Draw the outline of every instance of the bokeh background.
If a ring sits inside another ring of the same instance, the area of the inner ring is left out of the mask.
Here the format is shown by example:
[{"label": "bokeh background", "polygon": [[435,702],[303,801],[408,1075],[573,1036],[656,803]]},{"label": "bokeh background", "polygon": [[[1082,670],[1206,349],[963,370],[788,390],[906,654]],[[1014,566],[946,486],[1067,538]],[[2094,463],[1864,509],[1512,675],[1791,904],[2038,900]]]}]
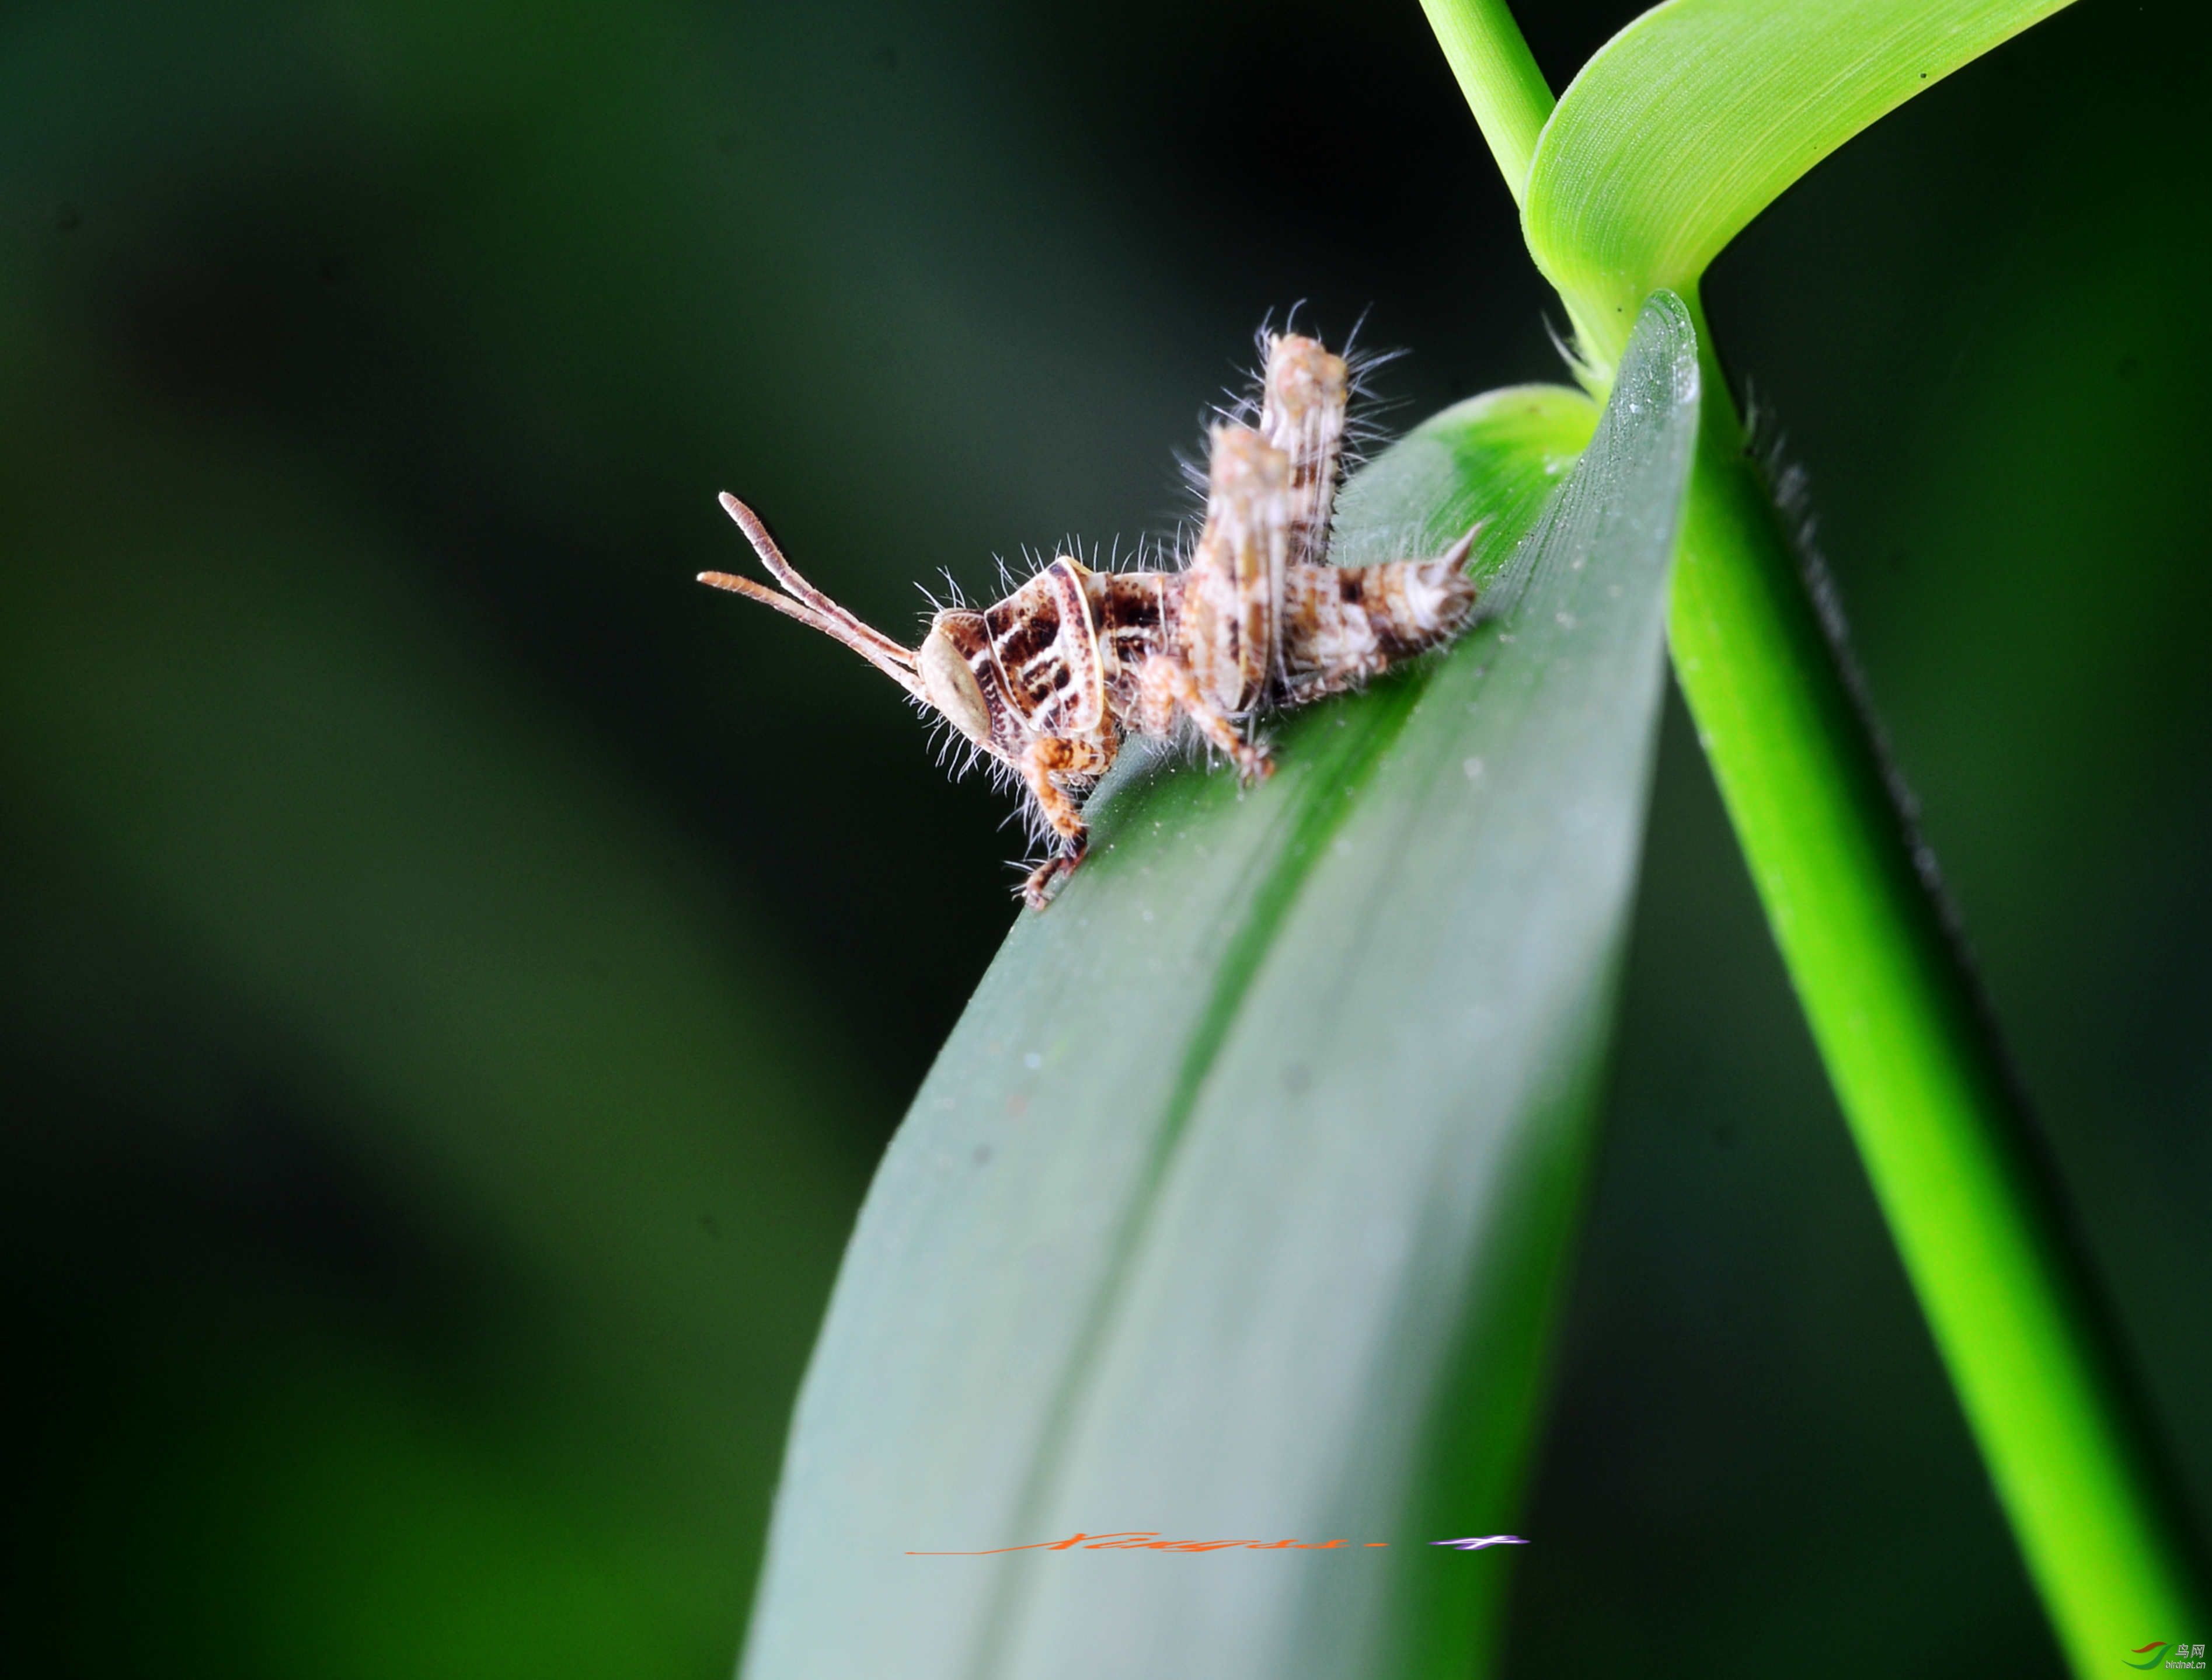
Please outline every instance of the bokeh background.
[{"label": "bokeh background", "polygon": [[[1160,531],[1185,508],[1173,461],[1271,308],[1412,351],[1382,380],[1401,425],[1474,390],[1560,373],[1507,198],[1413,0],[1061,8],[994,0],[586,0],[545,9],[484,0],[20,0],[0,15],[0,1245],[12,1366],[4,1634],[15,1672],[92,1677],[720,1677],[734,1660],[792,1394],[871,1164],[1013,914],[1003,804],[939,773],[901,697],[843,650],[688,580],[747,560],[713,492],[754,500],[809,572],[874,622],[903,628],[939,566],[977,587],[1024,546]],[[2211,75],[2194,8],[2087,0],[1911,105],[1820,167],[1723,259],[1708,295],[1726,357],[1804,467],[1868,677],[2194,1507],[2212,1513],[2212,545],[2203,514]],[[1515,1572],[1508,1673],[2055,1674],[2057,1662],[1823,1082],[1682,713],[1669,709],[1607,1136],[1522,1554],[1469,1561]],[[1559,3],[1523,9],[1555,86],[1638,7]]]}]

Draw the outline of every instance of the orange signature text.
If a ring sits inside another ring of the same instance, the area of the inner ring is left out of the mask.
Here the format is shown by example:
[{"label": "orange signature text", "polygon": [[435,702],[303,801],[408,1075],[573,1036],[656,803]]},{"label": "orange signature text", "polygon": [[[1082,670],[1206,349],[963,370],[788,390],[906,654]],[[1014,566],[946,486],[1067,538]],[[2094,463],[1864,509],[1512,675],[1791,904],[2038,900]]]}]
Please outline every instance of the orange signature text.
[{"label": "orange signature text", "polygon": [[[983,1555],[1035,1549],[1065,1551],[1074,1549],[1148,1549],[1178,1552],[1200,1552],[1238,1548],[1258,1550],[1331,1549],[1348,1547],[1353,1543],[1342,1537],[1313,1543],[1288,1539],[1264,1543],[1248,1540],[1174,1541],[1159,1538],[1158,1531],[1115,1531],[1096,1535],[1078,1532],[1065,1540],[974,1551],[908,1551],[907,1555]],[[1359,1543],[1369,1548],[1386,1547],[1389,1543]]]}]

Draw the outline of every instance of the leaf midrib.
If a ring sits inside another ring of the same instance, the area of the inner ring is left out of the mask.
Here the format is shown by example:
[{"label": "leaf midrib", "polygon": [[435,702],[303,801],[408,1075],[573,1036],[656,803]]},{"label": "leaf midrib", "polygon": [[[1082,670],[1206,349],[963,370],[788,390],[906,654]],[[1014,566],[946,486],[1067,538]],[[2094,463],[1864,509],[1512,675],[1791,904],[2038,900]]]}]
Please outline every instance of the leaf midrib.
[{"label": "leaf midrib", "polygon": [[[1186,1046],[1148,1150],[1133,1214],[1112,1241],[1112,1257],[1049,1404],[1039,1446],[1014,1507],[1015,1528],[1024,1533],[1042,1519],[1085,1394],[1090,1389],[1158,1208],[1162,1188],[1216,1062],[1267,954],[1334,836],[1359,806],[1358,797],[1398,740],[1433,676],[1435,665],[1427,663],[1376,685],[1335,752],[1315,768],[1309,793],[1279,851],[1253,861],[1262,883],[1216,965],[1214,983]],[[1009,1561],[1000,1567],[969,1672],[981,1680],[1001,1671],[1024,1579]],[[1151,758],[1131,779],[1156,774],[1173,749],[1150,748]],[[1304,730],[1309,746],[1321,730]]]}]

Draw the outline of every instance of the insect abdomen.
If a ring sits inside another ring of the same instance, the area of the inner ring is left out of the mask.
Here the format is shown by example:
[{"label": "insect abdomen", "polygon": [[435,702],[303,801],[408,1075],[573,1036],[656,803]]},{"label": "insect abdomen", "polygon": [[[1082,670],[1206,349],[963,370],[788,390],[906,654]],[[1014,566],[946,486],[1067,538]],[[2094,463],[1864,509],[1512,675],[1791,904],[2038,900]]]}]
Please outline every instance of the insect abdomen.
[{"label": "insect abdomen", "polygon": [[1430,560],[1391,562],[1363,567],[1300,565],[1291,568],[1286,581],[1283,627],[1285,678],[1293,700],[1311,698],[1356,684],[1415,654],[1449,641],[1465,625],[1477,593],[1459,555]]}]

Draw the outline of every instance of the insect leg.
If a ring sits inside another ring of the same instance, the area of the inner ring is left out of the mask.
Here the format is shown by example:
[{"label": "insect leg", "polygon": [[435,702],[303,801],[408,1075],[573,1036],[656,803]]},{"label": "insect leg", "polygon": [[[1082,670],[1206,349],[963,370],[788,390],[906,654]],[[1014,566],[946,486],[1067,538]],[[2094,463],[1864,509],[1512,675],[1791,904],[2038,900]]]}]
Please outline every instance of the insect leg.
[{"label": "insect leg", "polygon": [[1175,651],[1190,672],[1212,711],[1236,717],[1264,703],[1280,674],[1280,619],[1291,522],[1286,483],[1290,458],[1250,428],[1221,424],[1212,430],[1206,520],[1190,557],[1176,627]]},{"label": "insect leg", "polygon": [[1057,855],[1036,866],[1025,879],[1020,892],[1027,908],[1041,912],[1054,899],[1083,857],[1084,853],[1079,851],[1074,854]]},{"label": "insect leg", "polygon": [[1024,883],[1022,894],[1031,909],[1042,910],[1051,900],[1087,852],[1088,832],[1078,801],[1056,777],[1094,777],[1110,766],[1114,755],[1112,739],[1037,737],[1027,743],[1017,766],[1047,824],[1061,844],[1061,853],[1036,867]]},{"label": "insect leg", "polygon": [[1346,363],[1315,339],[1294,335],[1268,337],[1260,429],[1268,443],[1288,456],[1287,494],[1290,513],[1289,563],[1319,563],[1327,550],[1332,506],[1339,478],[1350,380]]},{"label": "insect leg", "polygon": [[1173,655],[1157,654],[1147,658],[1139,670],[1139,716],[1147,733],[1169,734],[1177,712],[1188,715],[1209,743],[1235,761],[1242,780],[1248,785],[1272,776],[1274,764],[1264,746],[1244,741],[1231,721],[1209,702],[1190,666]]}]

